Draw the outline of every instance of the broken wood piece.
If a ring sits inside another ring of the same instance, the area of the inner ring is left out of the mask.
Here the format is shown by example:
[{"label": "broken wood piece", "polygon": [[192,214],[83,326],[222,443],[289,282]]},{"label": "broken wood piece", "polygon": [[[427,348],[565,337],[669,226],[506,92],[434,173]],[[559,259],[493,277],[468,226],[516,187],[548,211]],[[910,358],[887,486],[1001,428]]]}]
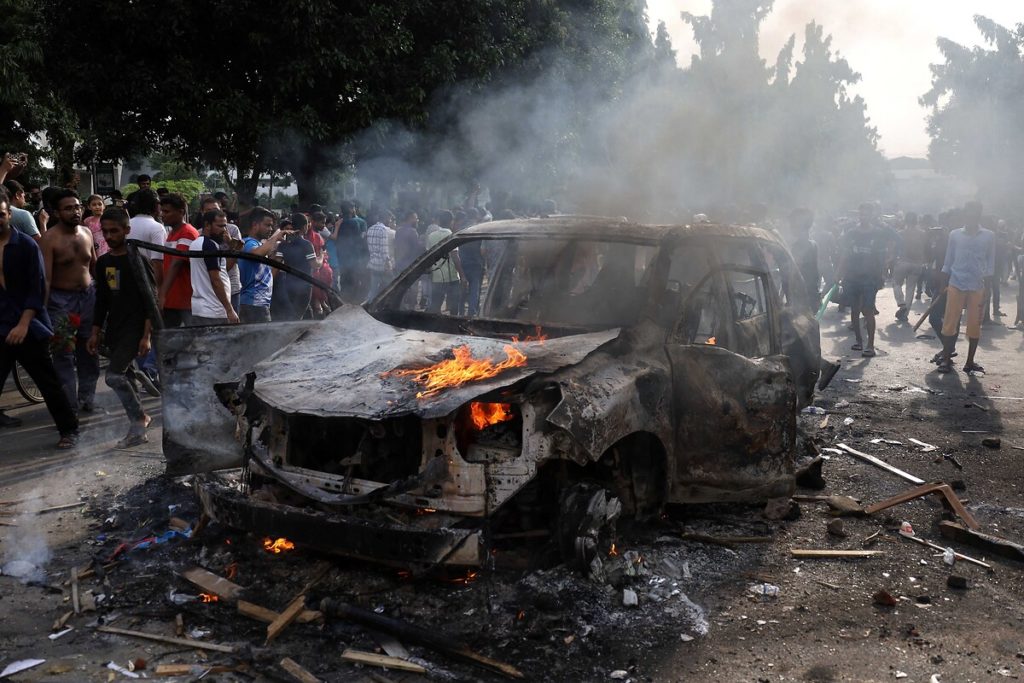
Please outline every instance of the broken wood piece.
[{"label": "broken wood piece", "polygon": [[869,506],[865,510],[870,515],[897,505],[931,494],[938,494],[944,497],[950,507],[965,523],[969,528],[978,529],[980,525],[964,506],[949,484],[935,482],[919,486],[892,497]]},{"label": "broken wood piece", "polygon": [[931,452],[937,450],[937,447],[931,444],[918,440],[914,438],[908,438],[908,441],[922,447],[922,450],[919,452]]},{"label": "broken wood piece", "polygon": [[792,548],[791,553],[792,557],[802,559],[852,558],[865,558],[885,554],[884,551],[874,550],[844,550],[822,549],[802,549]]},{"label": "broken wood piece", "polygon": [[186,521],[180,518],[176,517],[171,517],[168,524],[170,528],[179,530],[184,531],[190,529],[191,525]]},{"label": "broken wood piece", "polygon": [[268,625],[265,645],[269,645],[274,640],[292,623],[296,620],[298,616],[305,608],[305,594],[299,594],[278,617]]},{"label": "broken wood piece", "polygon": [[71,579],[72,607],[75,614],[79,614],[81,610],[79,595],[78,571],[77,567],[71,567]]},{"label": "broken wood piece", "polygon": [[826,587],[836,590],[840,590],[841,586],[834,584],[818,579],[812,579],[817,583]]},{"label": "broken wood piece", "polygon": [[327,616],[349,620],[391,635],[405,642],[416,643],[470,662],[513,678],[523,678],[522,672],[510,665],[490,658],[473,651],[469,646],[456,640],[449,635],[437,629],[429,630],[408,622],[392,618],[349,604],[326,598],[321,602],[320,611]]},{"label": "broken wood piece", "polygon": [[[269,624],[275,621],[281,615],[278,612],[244,600],[237,600],[237,609],[238,613],[249,618]],[[308,623],[322,619],[323,615],[318,611],[306,609],[300,613],[296,619],[296,623]]]},{"label": "broken wood piece", "polygon": [[0,526],[11,527],[16,527],[19,525],[16,523],[12,522],[8,522],[0,520]]},{"label": "broken wood piece", "polygon": [[1007,539],[967,528],[954,522],[942,521],[938,524],[940,532],[944,537],[977,547],[1000,556],[1024,562],[1024,545]]},{"label": "broken wood piece", "polygon": [[874,456],[855,450],[845,444],[838,444],[838,448],[854,456],[915,484],[925,484],[924,480],[917,477],[895,467]]},{"label": "broken wood piece", "polygon": [[346,648],[343,652],[341,657],[343,661],[347,661],[353,663],[415,673],[426,673],[426,668],[412,662],[395,657],[354,650],[350,648]]},{"label": "broken wood piece", "polygon": [[227,579],[216,575],[200,567],[193,567],[181,573],[182,577],[201,588],[208,593],[216,595],[222,599],[230,601],[234,601],[243,590],[243,588]]},{"label": "broken wood piece", "polygon": [[279,666],[301,683],[321,683],[319,679],[295,661],[289,657],[286,657],[279,662]]},{"label": "broken wood piece", "polygon": [[175,632],[177,637],[184,637],[185,633],[182,613],[177,613],[175,617]]},{"label": "broken wood piece", "polygon": [[67,622],[74,613],[73,610],[65,613],[54,622],[52,629],[54,631],[59,631],[64,628]]},{"label": "broken wood piece", "polygon": [[406,648],[395,638],[387,634],[376,631],[370,633],[387,655],[403,659],[408,659],[411,655]]},{"label": "broken wood piece", "polygon": [[[912,533],[905,532],[901,530],[897,533],[904,538],[941,552],[946,552],[944,547],[921,538]],[[965,561],[987,569],[991,571],[993,569],[992,566],[980,560],[954,552],[956,559]]]},{"label": "broken wood piece", "polygon": [[173,637],[107,626],[99,626],[95,629],[100,632],[144,639],[182,647],[200,649],[231,654],[236,653],[236,648],[231,646]]},{"label": "broken wood piece", "polygon": [[155,668],[154,675],[162,677],[193,676],[201,678],[211,673],[223,673],[241,670],[241,667],[222,665],[180,664],[160,664]]},{"label": "broken wood piece", "polygon": [[86,503],[82,501],[78,502],[55,506],[44,508],[36,512],[36,514],[42,514],[50,512],[64,510],[84,506]]}]

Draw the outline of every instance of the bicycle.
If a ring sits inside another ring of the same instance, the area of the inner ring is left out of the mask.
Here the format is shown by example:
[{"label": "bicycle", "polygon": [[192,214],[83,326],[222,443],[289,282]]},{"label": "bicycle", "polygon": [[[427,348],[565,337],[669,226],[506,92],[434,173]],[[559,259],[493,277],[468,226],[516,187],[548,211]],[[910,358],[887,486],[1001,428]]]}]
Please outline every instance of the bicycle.
[{"label": "bicycle", "polygon": [[14,366],[13,377],[15,385],[20,394],[29,402],[35,404],[43,403],[44,399],[39,389],[26,370],[19,363],[15,362]]}]

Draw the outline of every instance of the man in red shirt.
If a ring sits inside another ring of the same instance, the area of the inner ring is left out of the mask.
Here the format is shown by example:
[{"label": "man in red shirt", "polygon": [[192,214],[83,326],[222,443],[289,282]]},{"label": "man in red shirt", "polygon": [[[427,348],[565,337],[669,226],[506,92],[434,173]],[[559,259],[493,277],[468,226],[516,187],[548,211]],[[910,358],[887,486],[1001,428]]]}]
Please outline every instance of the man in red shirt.
[{"label": "man in red shirt", "polygon": [[[170,256],[165,256],[163,263],[163,278],[159,293],[159,304],[162,309],[164,325],[168,327],[177,327],[186,326],[190,323],[192,290],[189,258]],[[198,239],[199,233],[194,227],[185,221],[186,203],[183,197],[177,193],[171,193],[160,199],[161,218],[164,224],[170,231],[165,246],[181,251],[188,252],[193,241]]]}]

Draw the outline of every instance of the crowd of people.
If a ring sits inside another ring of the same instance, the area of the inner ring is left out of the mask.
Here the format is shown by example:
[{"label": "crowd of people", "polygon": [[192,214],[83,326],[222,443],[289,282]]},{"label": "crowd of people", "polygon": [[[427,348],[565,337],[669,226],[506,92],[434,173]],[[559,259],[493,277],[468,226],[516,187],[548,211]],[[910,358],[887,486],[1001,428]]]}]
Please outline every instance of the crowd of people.
[{"label": "crowd of people", "polygon": [[1002,318],[1000,287],[1013,278],[1019,283],[1015,327],[1024,325],[1024,231],[1010,229],[1006,221],[984,215],[982,204],[973,201],[960,208],[934,216],[911,213],[882,216],[874,203],[861,204],[856,218],[815,223],[813,214],[803,209],[792,213],[786,237],[814,298],[825,306],[832,302],[850,313],[850,329],[855,337],[851,348],[869,358],[876,355],[875,339],[878,293],[890,282],[897,310],[895,320],[909,324],[911,303],[926,297],[929,302],[928,320],[944,347],[932,360],[941,374],[953,371],[956,342],[965,313],[968,348],[963,371],[971,373],[985,372],[975,357],[983,326]]}]

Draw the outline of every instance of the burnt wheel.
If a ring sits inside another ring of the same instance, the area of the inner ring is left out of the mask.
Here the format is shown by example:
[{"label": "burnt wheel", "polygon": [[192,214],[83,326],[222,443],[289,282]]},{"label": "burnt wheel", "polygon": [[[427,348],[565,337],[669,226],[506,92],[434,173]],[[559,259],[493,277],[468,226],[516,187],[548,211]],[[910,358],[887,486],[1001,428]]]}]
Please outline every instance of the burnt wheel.
[{"label": "burnt wheel", "polygon": [[619,500],[605,488],[592,483],[578,483],[566,489],[561,495],[557,528],[559,548],[564,561],[584,572],[590,571],[592,562],[600,555],[606,554],[614,538],[617,520],[622,510]]}]

